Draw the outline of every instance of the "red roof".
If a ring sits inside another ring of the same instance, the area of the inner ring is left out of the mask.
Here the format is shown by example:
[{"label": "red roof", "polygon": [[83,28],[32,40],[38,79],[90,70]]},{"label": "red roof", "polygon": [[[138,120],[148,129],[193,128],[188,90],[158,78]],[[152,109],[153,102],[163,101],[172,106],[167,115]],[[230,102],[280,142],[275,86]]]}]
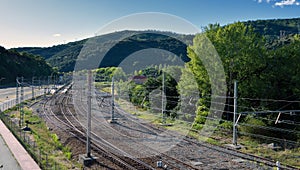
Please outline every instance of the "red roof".
[{"label": "red roof", "polygon": [[142,75],[136,75],[131,78],[133,79],[147,79],[147,77]]}]

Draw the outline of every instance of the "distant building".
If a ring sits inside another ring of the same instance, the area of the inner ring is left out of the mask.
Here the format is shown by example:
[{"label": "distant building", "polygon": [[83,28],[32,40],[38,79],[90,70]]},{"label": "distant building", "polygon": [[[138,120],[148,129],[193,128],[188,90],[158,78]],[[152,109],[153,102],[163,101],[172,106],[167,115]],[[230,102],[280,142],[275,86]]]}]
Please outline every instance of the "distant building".
[{"label": "distant building", "polygon": [[133,81],[137,84],[143,84],[147,81],[147,77],[142,75],[138,75],[134,76],[128,79],[131,81]]}]

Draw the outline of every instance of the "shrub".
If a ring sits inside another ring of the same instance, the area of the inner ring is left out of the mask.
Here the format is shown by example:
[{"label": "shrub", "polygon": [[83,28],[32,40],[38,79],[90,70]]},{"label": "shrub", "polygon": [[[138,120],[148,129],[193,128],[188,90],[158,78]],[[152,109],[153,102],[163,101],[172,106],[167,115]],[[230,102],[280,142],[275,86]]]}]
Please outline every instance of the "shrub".
[{"label": "shrub", "polygon": [[260,127],[266,126],[266,125],[261,119],[255,118],[251,115],[247,115],[244,122],[246,123],[240,125],[242,126],[239,126],[239,130],[242,132],[244,132],[254,134],[267,135],[268,137],[268,132]]}]

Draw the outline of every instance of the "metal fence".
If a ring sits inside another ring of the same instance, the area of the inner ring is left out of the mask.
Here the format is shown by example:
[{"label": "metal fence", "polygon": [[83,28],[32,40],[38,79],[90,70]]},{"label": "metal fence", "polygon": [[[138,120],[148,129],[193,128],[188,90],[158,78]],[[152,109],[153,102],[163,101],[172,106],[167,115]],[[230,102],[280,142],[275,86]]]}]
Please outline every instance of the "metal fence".
[{"label": "metal fence", "polygon": [[[9,109],[15,106],[16,106],[16,101],[18,101],[14,98],[15,99],[11,99],[3,102],[0,102],[0,111],[4,111]],[[35,98],[44,94],[44,91],[35,91],[34,98],[35,96]],[[24,95],[24,100],[27,100],[32,99],[32,95],[31,93],[29,94]]]},{"label": "metal fence", "polygon": [[30,132],[26,132],[20,129],[20,127],[14,122],[13,122],[11,118],[2,114],[1,113],[1,118],[2,120],[14,135],[18,140],[24,147],[32,157],[39,165],[42,169],[49,170],[59,170],[63,169],[59,163],[58,164],[54,158],[49,158],[47,153],[37,146],[36,142],[31,138]]},{"label": "metal fence", "polygon": [[[4,111],[14,107],[17,103],[16,104],[17,99],[13,99],[0,103],[0,117],[1,119],[14,135],[18,140],[24,147],[32,157],[39,165],[42,169],[49,170],[57,170],[66,169],[60,165],[53,157],[49,157],[49,154],[38,147],[36,143],[32,138],[31,132],[26,132],[22,130],[19,126],[18,122],[16,122],[7,115],[3,114],[2,111]],[[44,91],[38,91],[37,93],[36,91],[34,96],[36,99],[36,97],[44,95]],[[28,94],[24,95],[24,101],[30,99],[32,99],[32,94]]]}]

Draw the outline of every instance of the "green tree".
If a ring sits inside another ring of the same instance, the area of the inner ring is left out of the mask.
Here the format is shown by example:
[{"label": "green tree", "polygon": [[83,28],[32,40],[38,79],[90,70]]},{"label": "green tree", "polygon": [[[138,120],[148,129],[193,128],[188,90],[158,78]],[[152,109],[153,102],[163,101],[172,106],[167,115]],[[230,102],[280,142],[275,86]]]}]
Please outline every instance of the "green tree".
[{"label": "green tree", "polygon": [[[263,81],[262,73],[267,69],[267,58],[264,39],[259,34],[255,33],[252,27],[244,25],[243,23],[239,22],[223,27],[217,24],[209,25],[205,30],[204,34],[199,34],[194,37],[193,45],[188,47],[188,55],[192,61],[186,64],[193,74],[197,83],[200,97],[198,104],[197,115],[195,121],[200,124],[205,122],[205,117],[210,114],[209,110],[214,103],[210,103],[215,96],[211,96],[214,90],[221,92],[222,90],[226,91],[226,95],[227,97],[225,106],[225,115],[227,119],[231,119],[233,108],[233,80],[239,81],[239,93],[241,97],[245,96],[254,98],[260,95],[263,91],[262,87]],[[218,65],[215,55],[219,56],[223,65],[225,73],[225,79],[220,81],[226,83],[227,89],[222,89],[222,87],[213,87],[213,82],[218,79],[218,77],[222,78],[220,70],[222,70]],[[218,54],[213,53],[215,49]],[[218,112],[220,110],[212,110]],[[220,96],[220,99],[225,96]]]},{"label": "green tree", "polygon": [[[300,64],[299,66],[300,58],[300,41],[296,41],[288,45],[282,47],[270,52],[270,56],[268,59],[268,67],[264,74],[265,82],[269,85],[265,89],[267,98],[278,99],[283,99],[289,96],[288,100],[298,100],[300,96]],[[287,105],[289,103],[284,103],[280,102],[272,105],[266,105],[267,109],[276,109],[280,108],[285,109],[298,109],[300,105],[297,103],[291,103]]]},{"label": "green tree", "polygon": [[[239,22],[223,27],[218,26],[220,25],[210,25],[206,30],[206,35],[211,41],[215,47],[222,61],[225,70],[227,87],[227,96],[232,98],[233,94],[233,80],[237,80],[239,83],[239,93],[241,97],[245,96],[254,98],[258,96],[263,93],[263,88],[262,73],[266,70],[267,66],[267,60],[266,49],[264,45],[265,43],[264,39],[259,34],[254,32],[254,30],[251,26],[247,26],[240,22]],[[228,111],[233,111],[232,105],[233,99],[232,101],[229,97],[226,102],[228,107],[225,109]]]},{"label": "green tree", "polygon": [[113,72],[113,77],[114,75],[115,80],[120,81],[120,80],[124,81],[128,78],[127,77],[125,73],[121,67],[117,67]]},{"label": "green tree", "polygon": [[182,73],[179,81],[177,87],[178,91],[180,95],[180,104],[179,106],[181,115],[179,117],[183,119],[188,119],[186,120],[194,121],[196,111],[197,107],[197,103],[199,98],[199,94],[198,87],[197,83],[193,74],[189,68],[186,67],[182,69]]}]

